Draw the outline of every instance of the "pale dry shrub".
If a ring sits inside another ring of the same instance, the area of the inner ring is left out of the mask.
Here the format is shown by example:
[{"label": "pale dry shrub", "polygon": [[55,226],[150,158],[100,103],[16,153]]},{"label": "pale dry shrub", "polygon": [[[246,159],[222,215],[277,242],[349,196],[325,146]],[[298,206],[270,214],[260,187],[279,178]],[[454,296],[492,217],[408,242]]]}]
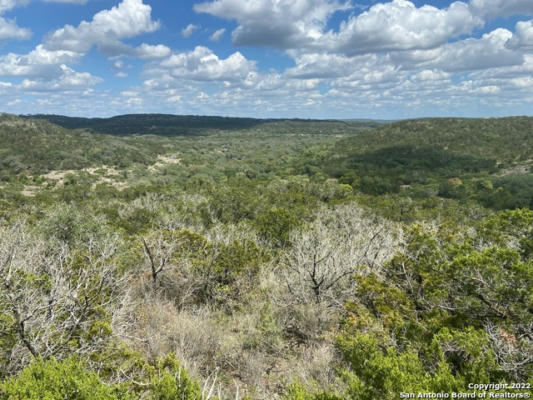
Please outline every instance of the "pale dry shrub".
[{"label": "pale dry shrub", "polygon": [[137,319],[136,324],[133,328],[131,336],[142,339],[141,343],[133,343],[143,354],[152,359],[174,352],[177,357],[192,374],[198,376],[205,372],[216,368],[214,361],[221,345],[220,340],[219,328],[212,323],[211,311],[204,307],[177,310],[173,301],[161,299],[155,294],[152,299],[146,299],[146,303],[142,304],[137,311]]},{"label": "pale dry shrub", "polygon": [[38,235],[23,221],[15,221],[10,227],[0,227],[0,309],[5,315],[0,322],[0,334],[6,339],[13,338],[13,345],[0,351],[1,372],[16,373],[35,358],[51,358],[62,359],[75,354],[82,358],[87,358],[105,348],[113,338],[113,333],[107,330],[106,317],[113,319],[124,305],[121,301],[124,297],[124,285],[128,277],[118,273],[114,258],[119,240],[114,234],[97,236],[87,232],[82,250],[77,252],[70,249],[67,243]]},{"label": "pale dry shrub", "polygon": [[379,275],[382,265],[395,254],[400,245],[401,231],[397,225],[375,215],[354,203],[350,203],[332,208],[322,208],[317,212],[315,221],[291,233],[291,247],[281,256],[279,272],[286,284],[286,303],[304,304],[312,302],[316,304],[325,303],[331,307],[341,308],[354,292],[355,284],[355,275],[373,272]]},{"label": "pale dry shrub", "polygon": [[326,340],[321,343],[317,343],[307,347],[299,353],[298,362],[292,366],[292,379],[296,382],[301,383],[309,387],[317,386],[323,388],[333,385],[340,385],[336,380],[335,362],[339,361],[339,356],[332,342]]}]

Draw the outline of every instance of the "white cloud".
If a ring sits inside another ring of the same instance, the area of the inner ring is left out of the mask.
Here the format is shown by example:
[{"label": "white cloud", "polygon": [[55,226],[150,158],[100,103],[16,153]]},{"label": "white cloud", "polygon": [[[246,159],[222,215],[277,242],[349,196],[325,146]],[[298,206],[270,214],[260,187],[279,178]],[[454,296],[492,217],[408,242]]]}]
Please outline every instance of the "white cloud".
[{"label": "white cloud", "polygon": [[529,76],[525,76],[523,77],[511,79],[511,84],[521,88],[529,88],[533,87],[533,77]]},{"label": "white cloud", "polygon": [[26,5],[29,3],[29,0],[0,0],[0,14],[4,13],[4,12],[12,9],[18,7]]},{"label": "white cloud", "polygon": [[95,14],[91,22],[83,21],[76,27],[69,25],[57,30],[47,37],[44,44],[47,49],[54,50],[68,50],[81,53],[87,53],[92,46],[96,45],[105,53],[109,55],[119,55],[126,51],[129,47],[120,42],[121,39],[133,37],[143,33],[153,32],[159,28],[159,22],[151,20],[151,7],[140,0],[123,0],[119,5],[108,10],[104,10]]},{"label": "white cloud", "polygon": [[10,20],[0,17],[0,40],[11,39],[17,39],[19,40],[28,39],[32,36],[31,30],[24,28],[19,27],[14,21]]},{"label": "white cloud", "polygon": [[445,71],[452,72],[457,72],[487,69],[505,66],[510,66],[523,64],[524,58],[522,54],[511,50],[506,46],[508,42],[513,36],[511,32],[503,28],[499,28],[491,32],[485,34],[479,39],[475,39],[471,38],[456,42],[447,44],[438,49],[439,53],[435,58],[428,62],[421,64],[437,67]]},{"label": "white cloud", "polygon": [[[88,72],[78,72],[67,65],[79,62],[86,53],[95,45],[106,54],[115,56],[126,55],[147,59],[154,59],[168,57],[171,52],[168,47],[161,45],[149,45],[144,43],[138,47],[134,48],[121,42],[121,40],[156,30],[159,26],[159,22],[151,20],[151,7],[144,4],[142,0],[124,0],[112,9],[97,12],[90,22],[83,21],[76,27],[69,25],[55,31],[46,37],[43,43],[38,45],[29,54],[20,54],[10,53],[0,57],[0,75],[26,78],[16,88],[20,91],[28,92],[73,91],[85,90],[101,82],[101,78],[94,76]],[[13,0],[0,0],[0,7],[7,9],[21,3]],[[115,62],[114,68],[121,77],[125,74],[120,66],[121,60]]]},{"label": "white cloud", "polygon": [[30,38],[32,34],[31,30],[26,28],[22,28],[17,25],[15,21],[7,19],[1,16],[6,12],[16,7],[23,6],[27,4],[29,0],[0,0],[0,41],[10,39],[24,40]]},{"label": "white cloud", "polygon": [[151,45],[144,43],[134,49],[133,55],[139,58],[144,59],[159,59],[167,57],[171,55],[171,49],[166,46],[161,44],[155,45]]},{"label": "white cloud", "polygon": [[315,78],[334,78],[348,76],[354,73],[354,71],[370,61],[369,58],[374,59],[373,56],[348,57],[343,55],[330,54],[324,53],[310,53],[301,55],[293,54],[293,56],[296,66],[288,69],[285,72],[288,77],[304,79]]},{"label": "white cloud", "polygon": [[79,60],[81,54],[70,51],[62,50],[50,51],[45,49],[42,45],[38,45],[36,48],[26,55],[20,55],[12,53],[0,57],[0,75],[9,76],[19,76],[36,77],[38,76],[51,79],[61,75],[62,73],[61,65],[74,62]]},{"label": "white cloud", "polygon": [[528,21],[521,21],[517,22],[515,30],[513,37],[509,40],[508,45],[511,48],[517,49],[520,48],[533,49],[533,20]]},{"label": "white cloud", "polygon": [[255,62],[248,60],[239,52],[234,53],[225,59],[221,59],[208,48],[202,46],[198,46],[192,51],[184,53],[175,54],[151,67],[156,76],[161,68],[172,77],[180,79],[189,79],[203,81],[238,81],[244,79],[251,72],[255,70]]},{"label": "white cloud", "polygon": [[347,3],[342,3],[336,0],[215,0],[217,1],[195,4],[194,9],[198,12],[206,13],[223,18],[237,21],[239,25],[232,33],[233,42],[238,45],[259,46],[269,46],[283,48],[291,48],[298,47],[315,40],[321,36],[328,20],[335,11],[350,9]]},{"label": "white cloud", "polygon": [[239,26],[231,33],[235,45],[270,46],[285,49],[295,49],[317,51],[325,50],[331,52],[353,55],[376,52],[435,48],[460,35],[469,33],[475,28],[483,25],[483,21],[478,15],[474,15],[468,4],[459,1],[452,3],[446,10],[427,5],[417,8],[410,0],[400,0],[376,4],[361,14],[352,16],[346,21],[342,22],[337,32],[331,31],[325,32],[328,21],[336,11],[350,9],[348,3],[330,0],[217,0],[212,2],[195,4],[195,10],[223,18],[236,20]]},{"label": "white cloud", "polygon": [[[36,46],[34,50],[26,54],[20,54],[10,53],[0,57],[0,75],[26,78],[17,86],[17,90],[35,92],[84,90],[101,82],[101,78],[94,76],[88,72],[78,72],[67,65],[79,62],[88,51],[96,44],[103,53],[114,56],[125,55],[146,59],[159,59],[170,56],[171,52],[169,48],[163,45],[149,45],[144,43],[135,48],[121,42],[121,40],[156,30],[159,26],[159,22],[151,20],[151,8],[140,0],[124,0],[115,7],[98,12],[90,22],[83,21],[76,27],[69,25],[55,31],[45,38],[44,42]],[[121,60],[116,60],[113,67],[119,77],[123,77],[125,73],[122,69],[126,67]],[[5,9],[16,5],[14,0],[0,0],[0,6]]]},{"label": "white cloud", "polygon": [[342,23],[338,33],[330,32],[319,41],[319,45],[325,45],[328,49],[350,55],[360,54],[370,52],[421,49],[430,49],[446,43],[448,39],[471,32],[474,28],[482,24],[482,20],[471,13],[467,5],[461,2],[452,3],[448,9],[440,9],[427,5],[417,8],[412,2],[405,0],[394,0],[389,3],[380,3],[373,6],[367,11]]},{"label": "white cloud", "polygon": [[449,80],[452,74],[439,70],[431,70],[425,69],[411,76],[411,81],[416,82],[431,82]]},{"label": "white cloud", "polygon": [[188,26],[183,29],[182,28],[181,34],[184,38],[188,38],[189,37],[198,29],[199,29],[199,26],[193,24],[189,24]]},{"label": "white cloud", "polygon": [[494,18],[500,16],[521,15],[533,15],[533,2],[530,0],[470,0],[469,6],[475,14],[488,18]]},{"label": "white cloud", "polygon": [[497,86],[491,85],[487,86],[483,86],[476,88],[472,90],[472,93],[487,94],[497,94],[501,92],[501,88]]},{"label": "white cloud", "polygon": [[220,41],[220,40],[226,31],[226,29],[224,28],[222,28],[217,30],[210,36],[210,40],[216,42]]},{"label": "white cloud", "polygon": [[33,91],[38,92],[43,91],[47,92],[52,91],[61,91],[82,90],[102,82],[102,79],[94,76],[86,72],[81,73],[73,70],[65,65],[60,65],[59,67],[63,73],[58,77],[51,80],[38,78],[36,79],[25,79],[19,86],[19,88],[25,91]]},{"label": "white cloud", "polygon": [[116,60],[113,64],[113,69],[118,70],[124,69],[126,67],[125,63],[121,60]]}]

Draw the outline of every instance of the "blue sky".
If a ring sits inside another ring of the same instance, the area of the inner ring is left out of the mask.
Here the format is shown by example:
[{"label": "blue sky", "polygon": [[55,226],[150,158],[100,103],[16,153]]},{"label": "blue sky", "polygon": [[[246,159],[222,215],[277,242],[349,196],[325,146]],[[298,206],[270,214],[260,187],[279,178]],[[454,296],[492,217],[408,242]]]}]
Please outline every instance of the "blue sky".
[{"label": "blue sky", "polygon": [[146,112],[263,117],[338,118],[369,118],[392,119],[431,116],[489,117],[511,115],[530,115],[533,104],[533,0],[393,1],[357,0],[204,0],[197,1],[127,0],[0,0],[0,111],[19,114],[52,113],[76,116],[104,116]]}]

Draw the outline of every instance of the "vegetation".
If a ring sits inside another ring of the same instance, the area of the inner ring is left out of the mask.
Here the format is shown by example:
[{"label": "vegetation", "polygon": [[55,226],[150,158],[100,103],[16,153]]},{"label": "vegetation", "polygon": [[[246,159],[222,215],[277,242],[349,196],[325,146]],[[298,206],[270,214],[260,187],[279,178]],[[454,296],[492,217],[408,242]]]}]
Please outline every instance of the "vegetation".
[{"label": "vegetation", "polygon": [[210,131],[227,131],[249,129],[257,126],[268,125],[280,126],[284,129],[309,131],[317,128],[322,130],[327,129],[331,131],[331,128],[351,129],[372,128],[380,125],[372,121],[351,121],[347,122],[307,120],[278,120],[274,119],[266,120],[247,118],[204,116],[196,116],[192,115],[182,116],[163,114],[134,114],[132,115],[123,115],[110,118],[90,118],[68,117],[57,115],[31,115],[26,118],[45,120],[68,129],[87,129],[97,133],[116,135],[139,135],[154,134],[167,136],[194,135],[204,135]]},{"label": "vegetation", "polygon": [[141,115],[96,120],[49,116],[30,117],[0,116],[0,399],[283,399],[287,400],[398,399],[401,393],[472,393],[467,384],[523,383],[523,387],[505,390],[515,394],[530,393],[533,375],[533,119],[526,117],[482,120],[442,119],[393,122],[387,125],[364,121],[257,120]]}]

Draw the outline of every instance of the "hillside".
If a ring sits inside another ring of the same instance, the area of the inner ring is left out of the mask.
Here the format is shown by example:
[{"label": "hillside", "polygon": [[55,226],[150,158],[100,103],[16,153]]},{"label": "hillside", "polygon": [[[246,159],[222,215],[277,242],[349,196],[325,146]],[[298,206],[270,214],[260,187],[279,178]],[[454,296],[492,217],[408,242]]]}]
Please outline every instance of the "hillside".
[{"label": "hillside", "polygon": [[510,117],[505,118],[471,119],[450,118],[407,120],[393,123],[382,127],[376,131],[367,132],[339,143],[336,150],[342,154],[368,154],[385,148],[404,147],[409,147],[413,149],[422,149],[430,147],[440,151],[497,160],[501,162],[510,162],[530,159],[533,155],[533,117]]},{"label": "hillside", "polygon": [[33,119],[43,119],[68,129],[87,129],[93,132],[114,135],[143,135],[150,134],[168,136],[193,135],[204,135],[212,131],[231,131],[249,129],[260,126],[262,130],[280,129],[284,131],[296,128],[303,133],[320,133],[326,130],[355,129],[373,128],[382,124],[378,122],[366,121],[342,122],[338,121],[283,119],[262,119],[208,116],[157,114],[133,114],[129,115],[123,115],[107,118],[83,118],[54,115],[30,115],[25,117]]},{"label": "hillside", "polygon": [[124,167],[133,163],[151,163],[156,158],[158,153],[157,146],[150,146],[146,141],[142,146],[135,144],[127,138],[120,138],[104,135],[66,129],[44,120],[34,119],[25,119],[3,113],[0,117],[0,177],[15,173],[42,173],[56,169],[79,169],[102,164],[113,165]]},{"label": "hillside", "polygon": [[533,118],[523,117],[494,119],[427,119],[396,122],[371,131],[366,131],[337,142],[334,148],[326,158],[317,162],[326,173],[366,193],[373,194],[396,193],[403,191],[409,196],[426,196],[438,194],[442,196],[463,199],[473,198],[485,205],[500,208],[509,208],[533,205]]}]

